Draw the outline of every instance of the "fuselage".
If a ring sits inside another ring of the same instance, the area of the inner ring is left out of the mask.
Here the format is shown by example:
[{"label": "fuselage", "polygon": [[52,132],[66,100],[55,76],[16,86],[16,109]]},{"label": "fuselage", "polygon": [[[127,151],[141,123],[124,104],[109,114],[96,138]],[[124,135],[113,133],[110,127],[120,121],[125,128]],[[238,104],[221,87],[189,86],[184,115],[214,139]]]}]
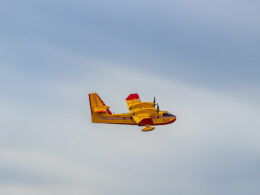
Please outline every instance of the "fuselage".
[{"label": "fuselage", "polygon": [[[137,123],[133,120],[132,115],[131,113],[121,113],[117,114],[99,113],[93,113],[92,116],[92,122],[97,123],[101,123],[118,124],[137,125]],[[152,124],[150,125],[163,125],[172,123],[176,120],[176,116],[167,116],[167,112],[160,111],[157,116],[154,116],[150,117],[152,120]],[[142,126],[141,124],[140,126]]]}]

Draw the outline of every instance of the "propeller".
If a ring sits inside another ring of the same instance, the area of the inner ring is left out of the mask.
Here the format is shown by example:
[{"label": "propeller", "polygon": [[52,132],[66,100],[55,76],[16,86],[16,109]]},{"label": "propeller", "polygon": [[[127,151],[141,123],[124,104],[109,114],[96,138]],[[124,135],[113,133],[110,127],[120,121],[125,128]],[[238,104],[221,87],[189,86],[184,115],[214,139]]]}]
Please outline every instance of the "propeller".
[{"label": "propeller", "polygon": [[159,112],[160,111],[158,102],[156,105],[157,105],[157,112]]},{"label": "propeller", "polygon": [[154,101],[153,102],[155,108],[156,102],[156,97],[154,97]]}]

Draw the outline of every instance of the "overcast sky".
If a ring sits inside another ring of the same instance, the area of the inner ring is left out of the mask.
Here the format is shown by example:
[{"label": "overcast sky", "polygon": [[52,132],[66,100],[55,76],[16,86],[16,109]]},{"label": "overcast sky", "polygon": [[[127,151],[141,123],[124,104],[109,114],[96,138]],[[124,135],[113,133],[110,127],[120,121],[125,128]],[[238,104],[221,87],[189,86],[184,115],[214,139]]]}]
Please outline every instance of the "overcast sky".
[{"label": "overcast sky", "polygon": [[[73,1],[55,0],[36,1],[32,0],[0,0],[0,169],[0,194],[52,195],[89,194],[98,195],[109,194],[113,195],[174,194],[181,195],[260,194],[260,127],[259,122],[260,110],[260,22],[260,2],[254,0],[248,1],[236,0],[188,0],[162,1],[140,0],[125,1],[113,0],[77,0]],[[155,95],[162,110],[168,110],[177,116],[176,122],[166,126],[159,126],[152,132],[141,132],[141,127],[100,124],[92,124],[91,120],[88,96],[92,92],[97,92],[113,112],[127,112],[125,98],[131,93],[139,93],[142,101],[152,101]]]}]

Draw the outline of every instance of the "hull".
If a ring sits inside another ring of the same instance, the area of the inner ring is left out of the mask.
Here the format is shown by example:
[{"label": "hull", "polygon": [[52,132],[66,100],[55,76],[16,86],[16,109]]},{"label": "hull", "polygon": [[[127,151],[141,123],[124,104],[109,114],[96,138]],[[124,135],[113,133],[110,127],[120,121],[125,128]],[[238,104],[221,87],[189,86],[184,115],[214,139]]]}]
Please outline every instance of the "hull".
[{"label": "hull", "polygon": [[[111,115],[104,113],[93,113],[92,116],[92,122],[94,123],[98,123],[117,124],[134,125],[138,125],[133,119],[129,116],[125,114],[111,114]],[[176,120],[176,117],[151,117],[152,121],[151,125],[164,125],[172,123]],[[145,126],[143,125],[139,125],[140,126]]]},{"label": "hull", "polygon": [[135,121],[130,117],[129,116],[119,117],[118,115],[110,114],[112,115],[105,114],[101,114],[93,113],[92,116],[92,122],[95,123],[99,123],[116,124],[120,124],[133,125],[137,125]]}]

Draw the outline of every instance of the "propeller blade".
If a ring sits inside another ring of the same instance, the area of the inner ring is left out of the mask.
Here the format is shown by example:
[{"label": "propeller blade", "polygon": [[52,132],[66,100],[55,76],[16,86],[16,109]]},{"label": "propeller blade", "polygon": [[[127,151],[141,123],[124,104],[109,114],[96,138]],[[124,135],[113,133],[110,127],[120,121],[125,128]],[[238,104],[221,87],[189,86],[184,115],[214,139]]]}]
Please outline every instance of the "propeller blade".
[{"label": "propeller blade", "polygon": [[161,111],[160,110],[159,108],[159,104],[157,102],[157,112]]},{"label": "propeller blade", "polygon": [[153,102],[155,108],[156,102],[156,97],[154,97],[154,101]]}]

